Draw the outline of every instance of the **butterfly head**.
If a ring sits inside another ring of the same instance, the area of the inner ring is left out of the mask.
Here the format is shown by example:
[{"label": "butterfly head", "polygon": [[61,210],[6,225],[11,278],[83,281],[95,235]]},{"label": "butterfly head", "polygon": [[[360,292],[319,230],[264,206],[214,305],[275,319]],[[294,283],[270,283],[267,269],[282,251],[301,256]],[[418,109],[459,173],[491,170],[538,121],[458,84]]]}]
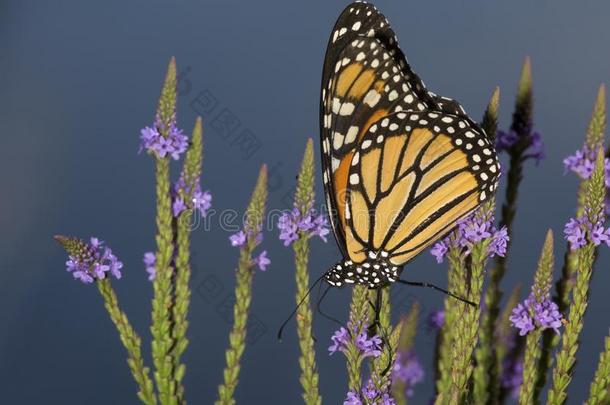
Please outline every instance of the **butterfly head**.
[{"label": "butterfly head", "polygon": [[343,260],[335,264],[331,269],[326,272],[325,277],[326,282],[335,287],[341,287],[347,284],[354,284],[365,285],[370,288],[379,288],[394,282],[398,279],[402,268],[391,263],[387,258],[388,256],[386,252],[379,254],[369,252],[367,259],[364,262],[356,263],[351,260]]}]

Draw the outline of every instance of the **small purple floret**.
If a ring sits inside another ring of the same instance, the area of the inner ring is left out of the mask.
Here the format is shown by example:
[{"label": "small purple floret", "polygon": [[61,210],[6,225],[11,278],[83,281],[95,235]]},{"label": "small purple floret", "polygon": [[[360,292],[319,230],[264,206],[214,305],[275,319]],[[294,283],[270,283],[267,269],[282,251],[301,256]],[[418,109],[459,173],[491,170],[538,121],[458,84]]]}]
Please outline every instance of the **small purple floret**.
[{"label": "small purple floret", "polygon": [[[527,146],[522,153],[522,159],[534,159],[537,165],[545,157],[544,146],[541,134],[535,130],[528,137],[527,142]],[[506,131],[498,130],[496,136],[496,149],[498,153],[505,151],[509,151],[520,141],[521,137],[515,132],[511,130],[507,132]]]},{"label": "small purple floret", "polygon": [[284,212],[280,217],[277,225],[280,232],[279,239],[283,242],[284,246],[288,246],[299,238],[299,232],[303,234],[307,237],[318,236],[325,242],[327,241],[326,236],[329,232],[327,220],[323,215],[317,215],[313,208],[302,216],[298,208],[294,207],[291,211]]},{"label": "small purple floret", "polygon": [[246,235],[244,231],[240,229],[240,231],[230,236],[229,239],[231,243],[232,246],[236,247],[240,247],[244,245],[246,241]]},{"label": "small purple floret", "polygon": [[121,271],[123,264],[113,253],[109,247],[105,246],[104,242],[93,236],[88,244],[81,240],[74,238],[70,238],[73,243],[79,245],[78,254],[70,255],[66,263],[66,270],[72,274],[74,278],[86,284],[92,283],[96,280],[101,280],[107,278],[108,274],[112,275],[115,279],[120,279],[122,275]]},{"label": "small purple floret", "polygon": [[544,298],[542,302],[537,302],[533,294],[520,303],[514,308],[509,319],[513,326],[518,329],[521,336],[526,335],[537,327],[543,330],[548,329],[552,329],[559,334],[559,329],[562,325],[562,314],[559,312],[557,304],[551,300],[548,296]]},{"label": "small purple floret", "polygon": [[[331,355],[339,351],[345,352],[353,336],[355,336],[355,345],[363,357],[378,357],[382,352],[382,341],[380,337],[376,335],[369,337],[366,331],[367,327],[366,323],[360,328],[348,322],[349,331],[344,327],[342,327],[334,333],[331,337],[332,344],[328,349]],[[358,333],[360,329],[362,332]]]},{"label": "small purple floret", "polygon": [[151,252],[147,252],[145,253],[144,254],[143,261],[146,267],[146,270],[149,275],[148,278],[149,281],[154,281],[154,280],[156,276],[156,270],[155,266],[156,262],[156,257],[155,253]]},{"label": "small purple floret", "polygon": [[463,248],[466,255],[470,254],[471,247],[476,243],[486,239],[491,238],[487,252],[488,257],[501,256],[505,256],[509,238],[506,227],[502,227],[498,230],[493,224],[493,218],[486,221],[476,213],[468,217],[459,221],[455,232],[444,239],[435,243],[430,252],[436,259],[437,263],[442,263],[450,248]]},{"label": "small purple floret", "polygon": [[261,271],[265,271],[267,270],[267,266],[271,263],[271,261],[267,256],[267,251],[265,250],[260,253],[258,257],[254,259],[255,264],[258,266]]},{"label": "small purple floret", "polygon": [[167,137],[164,137],[159,131],[161,124],[157,118],[153,127],[145,127],[140,132],[140,151],[147,150],[147,152],[156,154],[160,158],[164,158],[167,156],[171,156],[174,160],[178,160],[181,154],[185,152],[188,146],[188,139],[181,129],[177,128],[174,121],[172,122],[168,131],[167,132]]}]

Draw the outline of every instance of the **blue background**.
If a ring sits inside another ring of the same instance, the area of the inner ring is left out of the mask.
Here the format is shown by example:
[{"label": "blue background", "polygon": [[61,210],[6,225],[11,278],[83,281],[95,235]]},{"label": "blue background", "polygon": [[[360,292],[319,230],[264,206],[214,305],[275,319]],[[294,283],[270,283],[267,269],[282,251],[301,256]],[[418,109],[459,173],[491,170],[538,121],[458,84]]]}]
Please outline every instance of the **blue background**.
[{"label": "blue background", "polygon": [[[95,288],[74,282],[64,269],[65,255],[50,237],[54,234],[97,235],[111,245],[125,263],[123,280],[115,284],[122,305],[147,343],[151,290],[141,260],[143,252],[154,248],[154,195],[152,159],[137,154],[139,129],[151,122],[167,62],[175,54],[182,76],[178,123],[190,133],[196,114],[189,103],[202,92],[216,98],[216,109],[205,116],[203,187],[213,192],[215,209],[244,210],[261,163],[271,165],[269,207],[286,208],[307,137],[318,137],[318,102],[321,68],[328,35],[345,1],[271,2],[137,0],[133,1],[4,1],[0,6],[0,226],[2,233],[0,247],[0,383],[4,403],[53,403],[76,404],[136,403],[135,390],[122,347]],[[548,158],[538,167],[529,161],[521,189],[510,266],[504,285],[507,291],[518,282],[529,288],[546,228],[556,230],[558,256],[563,255],[562,226],[573,213],[577,183],[574,175],[563,176],[562,158],[580,147],[599,83],[610,80],[609,23],[610,3],[601,1],[575,3],[549,0],[534,2],[441,1],[377,2],[390,20],[413,67],[433,91],[460,100],[474,118],[479,118],[495,85],[502,87],[501,128],[509,126],[518,74],[525,55],[532,56],[535,91],[535,127],[543,133]],[[274,233],[267,233],[264,245],[273,261],[270,271],[255,276],[252,313],[267,330],[245,353],[236,397],[241,404],[300,403],[296,337],[292,323],[282,344],[275,340],[275,331],[294,304],[294,279],[291,249],[283,248]],[[193,233],[194,287],[186,377],[187,397],[191,403],[212,403],[221,378],[229,327],[222,308],[232,293],[237,252],[228,243],[229,232],[213,221],[209,231],[199,229]],[[585,397],[609,323],[606,289],[610,282],[607,249],[603,249],[594,278],[575,378],[570,390],[570,403],[580,403]],[[339,354],[328,358],[326,348],[335,325],[319,318],[315,325],[323,402],[336,405],[345,395],[344,361]],[[225,108],[260,140],[260,149],[248,159],[210,123]],[[405,277],[446,284],[446,270],[425,253],[406,268]],[[313,240],[311,271],[317,276],[338,259],[336,246]],[[441,306],[444,296],[428,290],[411,289],[398,292],[406,300],[419,299],[426,313]],[[432,335],[422,325],[416,348],[431,377]],[[325,304],[327,311],[345,319],[349,290],[334,292]],[[433,389],[430,377],[417,388],[414,403],[427,403]]]}]

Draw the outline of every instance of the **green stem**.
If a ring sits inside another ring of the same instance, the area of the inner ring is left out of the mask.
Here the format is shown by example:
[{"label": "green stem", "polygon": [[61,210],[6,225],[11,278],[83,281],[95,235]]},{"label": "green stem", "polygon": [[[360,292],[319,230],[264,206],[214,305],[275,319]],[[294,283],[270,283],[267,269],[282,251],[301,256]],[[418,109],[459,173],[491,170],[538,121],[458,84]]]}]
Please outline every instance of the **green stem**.
[{"label": "green stem", "polygon": [[346,346],[346,357],[349,389],[354,391],[359,392],[361,388],[361,369],[363,358],[355,342],[356,337],[362,332],[363,326],[368,319],[369,308],[368,291],[366,286],[358,285],[353,287],[350,309],[350,324],[356,330],[351,330],[352,337]]},{"label": "green stem", "polygon": [[[435,402],[436,405],[441,405],[447,402],[449,398],[451,383],[452,349],[454,339],[454,335],[457,331],[455,326],[459,317],[459,310],[458,305],[463,304],[450,297],[446,297],[444,303],[445,317],[445,321],[440,333],[440,341],[438,359],[438,379],[436,383],[437,396]],[[463,286],[463,277],[466,273],[465,265],[459,249],[451,247],[447,256],[449,264],[448,275],[448,289],[456,294],[462,295],[465,290]]]},{"label": "green stem", "polygon": [[105,307],[119,334],[122,343],[128,354],[128,364],[132,374],[139,388],[138,395],[139,399],[146,405],[155,405],[157,402],[152,381],[149,375],[149,369],[144,365],[144,361],[141,354],[141,340],[131,325],[125,313],[120,309],[117,298],[109,279],[100,280],[96,283],[103,298]]},{"label": "green stem", "polygon": [[156,220],[158,231],[156,238],[157,243],[156,266],[156,275],[153,285],[154,295],[152,305],[152,352],[155,369],[155,378],[161,404],[173,405],[177,403],[175,382],[173,376],[173,362],[171,351],[174,344],[170,332],[172,324],[171,316],[172,294],[173,290],[172,281],[172,269],[170,263],[174,247],[173,242],[172,220],[169,173],[169,159],[156,158],[156,176],[157,216]]},{"label": "green stem", "polygon": [[232,329],[229,336],[229,346],[225,352],[226,364],[223,374],[224,378],[218,389],[218,400],[214,403],[218,405],[230,405],[235,404],[234,393],[238,383],[239,372],[241,368],[240,361],[245,349],[246,343],[247,324],[252,294],[252,287],[253,275],[252,268],[253,264],[252,255],[259,242],[256,235],[261,232],[267,197],[267,169],[264,164],[260,172],[246,215],[244,230],[247,236],[246,243],[240,250],[240,255],[236,272],[235,302],[233,310],[234,318]]},{"label": "green stem", "polygon": [[231,405],[235,403],[233,396],[238,380],[240,369],[240,361],[245,349],[246,331],[248,315],[251,299],[252,284],[253,274],[251,270],[251,250],[247,248],[241,250],[239,262],[237,270],[236,294],[234,307],[233,311],[234,315],[234,321],[232,329],[229,336],[229,347],[225,353],[226,363],[223,375],[225,380],[219,387],[219,397],[215,405]]},{"label": "green stem", "polygon": [[610,401],[610,336],[605,337],[605,349],[600,355],[598,365],[590,389],[589,399],[587,400],[586,405],[607,405]]},{"label": "green stem", "polygon": [[321,405],[321,398],[318,388],[318,384],[319,378],[316,367],[314,341],[312,335],[312,320],[313,316],[311,311],[309,298],[306,297],[309,287],[309,274],[308,269],[309,247],[309,241],[305,235],[301,235],[299,239],[294,242],[293,246],[295,255],[297,292],[296,297],[297,305],[302,302],[297,312],[297,329],[301,354],[299,361],[301,372],[300,382],[303,388],[303,399],[306,405]]},{"label": "green stem", "polygon": [[556,363],[553,373],[553,384],[548,397],[548,405],[560,405],[564,404],[567,397],[567,388],[571,380],[572,369],[576,360],[575,356],[579,346],[578,338],[583,327],[583,318],[588,305],[588,293],[590,280],[592,272],[592,264],[594,256],[594,246],[589,244],[579,250],[579,261],[580,265],[574,290],[573,300],[569,308],[569,316],[565,330],[562,339],[562,346],[560,351],[556,357]]},{"label": "green stem", "polygon": [[[452,404],[458,404],[462,403],[468,399],[468,385],[473,371],[472,356],[477,343],[480,315],[480,305],[484,276],[484,269],[487,258],[487,252],[489,244],[491,240],[487,239],[473,245],[471,256],[470,287],[466,297],[477,305],[474,307],[460,302],[458,309],[459,316],[457,326],[457,334],[454,335],[454,349],[452,352],[452,381],[450,398]],[[464,285],[468,279],[464,276]]]},{"label": "green stem", "polygon": [[177,254],[175,260],[176,272],[174,280],[175,290],[175,299],[172,309],[173,326],[172,330],[174,342],[172,353],[174,364],[174,377],[177,390],[178,401],[185,404],[184,395],[184,388],[181,382],[185,373],[186,368],[180,359],[189,344],[186,334],[188,327],[188,313],[191,293],[189,285],[191,274],[191,270],[189,262],[190,258],[190,226],[189,222],[191,215],[190,209],[180,215],[177,221]]}]

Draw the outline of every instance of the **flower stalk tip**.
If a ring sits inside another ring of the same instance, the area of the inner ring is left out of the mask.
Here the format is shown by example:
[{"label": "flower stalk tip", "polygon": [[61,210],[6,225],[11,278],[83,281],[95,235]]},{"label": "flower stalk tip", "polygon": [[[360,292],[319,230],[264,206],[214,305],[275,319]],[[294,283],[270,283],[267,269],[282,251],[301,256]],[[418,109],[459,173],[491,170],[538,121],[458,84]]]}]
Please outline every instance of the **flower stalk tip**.
[{"label": "flower stalk tip", "polygon": [[95,237],[91,237],[89,244],[78,238],[57,235],[53,238],[64,247],[69,256],[66,266],[68,272],[72,273],[73,277],[85,284],[90,284],[97,280],[105,280],[109,274],[118,280],[122,277],[121,271],[123,264],[113,253],[111,249],[103,244],[104,242]]}]

